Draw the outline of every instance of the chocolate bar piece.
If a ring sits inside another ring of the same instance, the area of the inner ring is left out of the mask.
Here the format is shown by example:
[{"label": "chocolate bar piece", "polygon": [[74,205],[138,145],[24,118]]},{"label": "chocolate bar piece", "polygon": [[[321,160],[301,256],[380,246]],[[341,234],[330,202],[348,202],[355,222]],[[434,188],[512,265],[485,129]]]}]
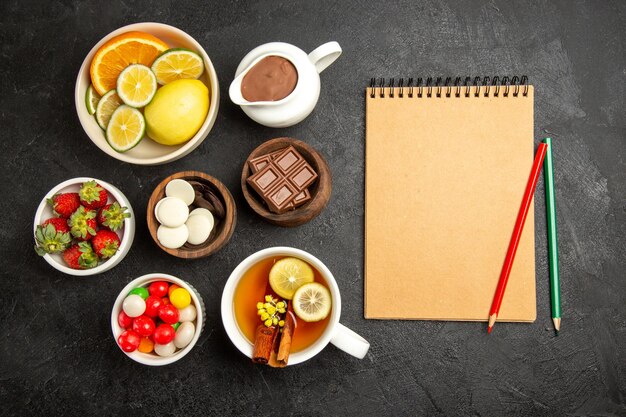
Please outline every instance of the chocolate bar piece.
[{"label": "chocolate bar piece", "polygon": [[292,203],[294,205],[294,209],[301,206],[307,202],[312,199],[312,197],[308,189],[305,189],[295,197]]},{"label": "chocolate bar piece", "polygon": [[281,213],[290,209],[288,207],[299,193],[299,191],[288,180],[284,179],[279,182],[280,183],[268,193],[265,199],[271,211],[277,213]]},{"label": "chocolate bar piece", "polygon": [[307,189],[317,178],[317,174],[304,158],[292,145],[282,150],[274,152],[277,156],[267,159],[262,156],[249,161],[252,170],[262,164],[262,168],[247,179],[248,184],[259,194],[268,205],[271,211],[279,214],[303,204],[310,200],[311,196]]},{"label": "chocolate bar piece", "polygon": [[259,171],[264,168],[271,159],[271,158],[270,154],[266,154],[252,159],[248,161],[248,164],[253,174]]},{"label": "chocolate bar piece", "polygon": [[253,174],[264,168],[265,165],[267,165],[268,161],[275,159],[276,157],[284,152],[286,148],[282,148],[264,155],[259,156],[248,161],[249,166]]}]

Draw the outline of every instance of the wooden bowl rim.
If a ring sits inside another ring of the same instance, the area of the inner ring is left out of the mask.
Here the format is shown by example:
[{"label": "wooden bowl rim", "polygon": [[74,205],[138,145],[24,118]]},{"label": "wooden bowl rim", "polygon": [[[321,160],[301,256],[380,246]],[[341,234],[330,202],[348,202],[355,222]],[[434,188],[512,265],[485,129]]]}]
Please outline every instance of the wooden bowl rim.
[{"label": "wooden bowl rim", "polygon": [[[325,159],[316,149],[304,142],[298,139],[290,137],[278,137],[266,141],[255,148],[249,155],[242,168],[241,183],[242,192],[248,204],[254,212],[266,220],[274,224],[281,226],[298,226],[306,223],[318,216],[328,203],[332,190],[332,177],[330,169]],[[248,163],[250,159],[262,155],[265,149],[279,143],[287,146],[292,145],[298,150],[299,147],[311,156],[309,157],[303,153],[302,155],[311,165],[311,158],[318,167],[318,184],[317,189],[311,200],[303,206],[281,214],[277,214],[270,211],[254,196],[253,196],[248,187],[247,180],[251,173]],[[319,192],[323,190],[328,189],[328,193]],[[305,210],[312,207],[307,213]]]},{"label": "wooden bowl rim", "polygon": [[[175,173],[165,178],[154,188],[147,205],[147,225],[154,242],[164,251],[171,255],[184,259],[195,259],[208,256],[218,251],[229,241],[233,234],[236,224],[236,205],[231,193],[225,185],[216,178],[200,171],[190,170]],[[149,218],[153,219],[152,225],[158,225],[159,223],[154,213],[154,208],[156,204],[165,194],[165,186],[171,181],[175,179],[189,179],[192,177],[198,177],[208,182],[218,190],[225,203],[225,218],[223,219],[224,225],[222,231],[213,240],[210,244],[202,248],[191,250],[182,248],[172,249],[164,247],[159,241],[157,237],[157,226],[152,226],[148,219]],[[229,201],[232,205],[232,210],[228,209]],[[161,193],[157,194],[158,189],[161,189]],[[181,255],[183,251],[186,255]]]}]

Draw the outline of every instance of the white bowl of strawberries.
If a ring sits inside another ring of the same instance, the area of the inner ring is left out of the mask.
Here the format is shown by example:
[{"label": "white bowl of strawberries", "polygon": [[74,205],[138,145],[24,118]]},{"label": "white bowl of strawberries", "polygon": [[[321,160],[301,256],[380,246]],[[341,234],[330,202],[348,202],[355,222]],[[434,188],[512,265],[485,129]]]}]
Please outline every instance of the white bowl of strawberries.
[{"label": "white bowl of strawberries", "polygon": [[50,190],[37,209],[33,227],[35,243],[35,251],[56,269],[67,274],[78,276],[87,276],[102,273],[114,267],[128,254],[134,238],[135,228],[134,213],[129,201],[119,189],[104,181],[92,178],[78,177],[63,182]]}]

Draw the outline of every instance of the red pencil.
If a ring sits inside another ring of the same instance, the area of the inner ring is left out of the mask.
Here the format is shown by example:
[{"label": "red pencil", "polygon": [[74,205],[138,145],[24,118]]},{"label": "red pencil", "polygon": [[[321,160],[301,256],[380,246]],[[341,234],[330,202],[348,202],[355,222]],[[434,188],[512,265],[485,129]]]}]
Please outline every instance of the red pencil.
[{"label": "red pencil", "polygon": [[502,301],[515,256],[519,243],[523,228],[533,196],[541,170],[547,147],[546,143],[541,143],[537,150],[529,178],[525,191],[509,245],[496,290],[489,315],[488,330],[490,334],[496,321]]}]

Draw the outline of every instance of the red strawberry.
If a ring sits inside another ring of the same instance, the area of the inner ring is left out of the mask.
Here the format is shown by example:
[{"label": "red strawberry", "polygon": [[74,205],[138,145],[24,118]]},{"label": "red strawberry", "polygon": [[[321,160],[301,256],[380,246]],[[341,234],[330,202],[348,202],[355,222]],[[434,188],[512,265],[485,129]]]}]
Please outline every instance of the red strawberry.
[{"label": "red strawberry", "polygon": [[52,207],[54,211],[58,215],[63,218],[68,218],[77,210],[81,203],[78,193],[65,193],[61,194],[56,194],[51,198],[46,200]]},{"label": "red strawberry", "polygon": [[88,242],[81,242],[74,245],[67,249],[63,252],[63,258],[69,267],[73,269],[88,269],[97,266],[98,262],[98,258],[91,246]]},{"label": "red strawberry", "polygon": [[93,180],[83,183],[79,192],[80,202],[85,208],[93,210],[94,209],[98,209],[106,205],[108,199],[108,195],[107,191]]},{"label": "red strawberry", "polygon": [[35,234],[36,245],[35,246],[35,251],[41,256],[43,256],[47,253],[56,253],[64,251],[71,243],[72,238],[69,232],[69,228],[65,219],[57,218],[52,218],[47,220],[41,225],[37,227]]},{"label": "red strawberry", "polygon": [[97,220],[99,225],[104,228],[114,231],[122,227],[125,219],[131,217],[130,213],[126,212],[127,207],[121,207],[119,203],[117,202],[103,206],[98,213]]},{"label": "red strawberry", "polygon": [[109,258],[113,256],[118,250],[121,242],[116,232],[104,229],[100,229],[93,238],[91,242],[94,250],[97,255],[103,258]]},{"label": "red strawberry", "polygon": [[97,213],[93,210],[88,210],[81,206],[71,215],[68,224],[70,227],[71,234],[78,239],[85,241],[91,239],[96,233],[97,223],[95,218]]},{"label": "red strawberry", "polygon": [[63,218],[59,218],[53,217],[55,218],[50,218],[42,223],[41,227],[45,228],[48,224],[52,224],[57,232],[68,233],[70,232],[70,229],[67,223],[67,220]]}]

